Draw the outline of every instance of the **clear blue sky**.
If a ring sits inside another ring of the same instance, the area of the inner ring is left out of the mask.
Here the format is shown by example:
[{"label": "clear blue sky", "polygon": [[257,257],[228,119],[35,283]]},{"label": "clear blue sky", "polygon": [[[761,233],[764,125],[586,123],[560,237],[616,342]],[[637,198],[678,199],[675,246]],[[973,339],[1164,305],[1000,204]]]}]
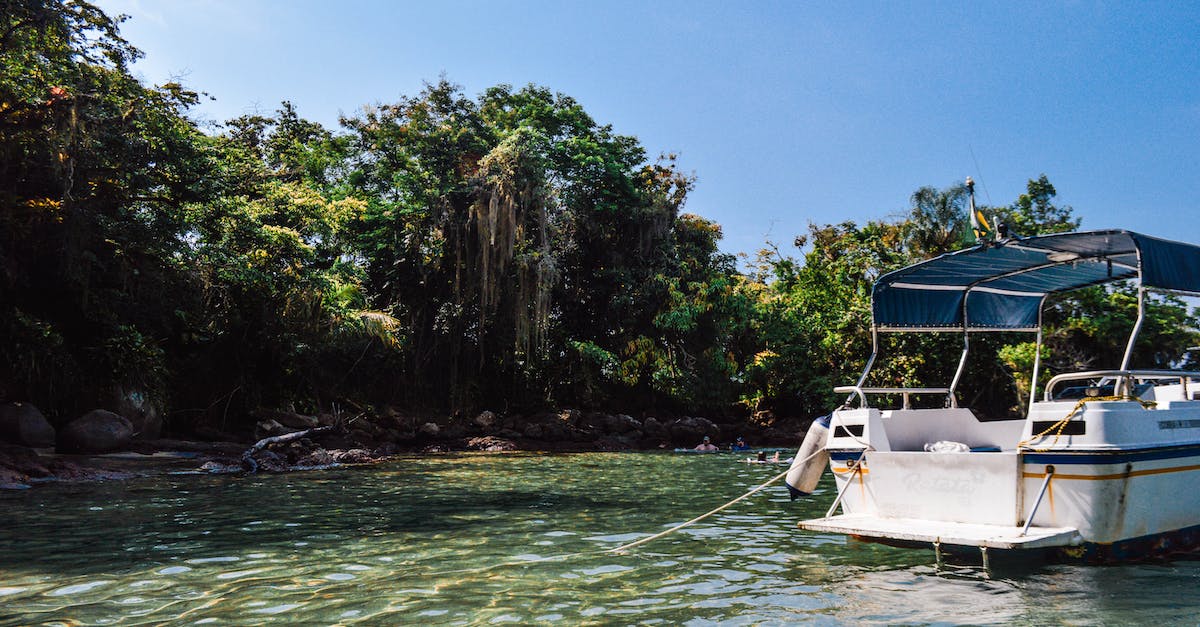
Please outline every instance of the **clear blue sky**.
[{"label": "clear blue sky", "polygon": [[675,151],[683,168],[699,179],[685,209],[721,223],[727,252],[755,252],[768,237],[786,248],[809,225],[886,218],[907,211],[910,193],[925,184],[943,188],[972,175],[984,204],[1010,204],[1030,179],[1045,173],[1087,228],[1120,227],[1200,244],[1197,165],[1200,161],[1200,2],[913,2],[909,3],[709,2],[496,1],[100,0],[106,12],[129,14],[122,33],[147,54],[134,70],[154,84],[176,78],[217,98],[197,110],[198,117],[220,121],[252,111],[272,112],[281,100],[293,101],[301,115],[336,129],[338,115],[414,93],[443,74],[473,96],[491,85],[535,83],[576,98],[597,121],[640,139],[650,155]]}]

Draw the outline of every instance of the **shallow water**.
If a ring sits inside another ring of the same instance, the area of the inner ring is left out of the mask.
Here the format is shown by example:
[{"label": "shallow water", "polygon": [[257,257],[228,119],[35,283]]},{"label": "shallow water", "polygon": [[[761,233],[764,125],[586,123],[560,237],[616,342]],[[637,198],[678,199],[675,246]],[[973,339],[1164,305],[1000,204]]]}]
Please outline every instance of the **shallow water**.
[{"label": "shallow water", "polygon": [[57,484],[0,496],[5,519],[0,534],[0,624],[396,624],[589,623],[620,624],[872,624],[1196,624],[1200,611],[1200,560],[1112,567],[1047,565],[987,572],[972,566],[935,567],[932,551],[898,549],[796,530],[796,520],[821,515],[833,498],[828,475],[812,499],[790,503],[783,487],[770,488],[692,527],[616,556],[603,551],[666,528],[710,510],[770,478],[784,467],[743,464],[739,455],[601,454],[452,455],[403,459],[373,467],[245,477],[192,475],[92,484]]}]

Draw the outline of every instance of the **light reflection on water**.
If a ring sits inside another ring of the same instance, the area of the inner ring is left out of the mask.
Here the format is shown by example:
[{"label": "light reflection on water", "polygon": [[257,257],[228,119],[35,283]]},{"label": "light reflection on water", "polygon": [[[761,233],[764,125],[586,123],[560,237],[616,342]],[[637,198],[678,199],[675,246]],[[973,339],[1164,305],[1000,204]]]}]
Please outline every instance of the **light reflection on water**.
[{"label": "light reflection on water", "polygon": [[603,551],[687,520],[741,494],[780,471],[778,467],[742,464],[739,457],[612,453],[561,455],[456,455],[405,459],[375,467],[247,477],[177,476],[98,484],[65,484],[0,495],[6,522],[0,532],[0,624],[318,623],[329,624],[424,622],[436,624],[542,623],[919,624],[1104,624],[1193,621],[1200,612],[1200,561],[1101,568],[1051,565],[989,576],[976,567],[934,567],[931,551],[897,549],[797,531],[795,521],[822,514],[832,497],[828,480],[811,500],[790,503],[781,487],[766,491],[689,528],[617,556]]}]

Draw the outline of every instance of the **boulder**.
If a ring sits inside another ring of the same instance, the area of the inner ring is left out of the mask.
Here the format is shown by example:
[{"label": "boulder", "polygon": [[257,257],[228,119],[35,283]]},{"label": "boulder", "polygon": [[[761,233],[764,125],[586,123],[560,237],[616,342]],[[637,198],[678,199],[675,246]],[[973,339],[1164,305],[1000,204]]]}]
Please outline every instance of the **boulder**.
[{"label": "boulder", "polygon": [[558,415],[561,421],[572,427],[576,427],[580,426],[583,420],[583,414],[580,410],[573,409],[561,411]]},{"label": "boulder", "polygon": [[646,436],[656,438],[666,437],[667,433],[665,425],[655,417],[646,417],[642,424],[642,429]]},{"label": "boulder", "polygon": [[257,421],[255,429],[255,437],[257,441],[268,437],[273,437],[293,432],[278,422],[272,419]]},{"label": "boulder", "polygon": [[608,429],[610,433],[617,434],[626,434],[643,429],[642,423],[631,416],[623,414],[612,416],[608,424]]},{"label": "boulder", "polygon": [[120,450],[128,446],[133,437],[134,429],[129,420],[112,412],[104,410],[94,410],[70,423],[58,433],[56,449],[62,452],[95,453],[105,453]]},{"label": "boulder", "polygon": [[348,439],[359,447],[367,447],[374,446],[377,442],[377,438],[373,433],[360,429],[351,429],[347,435]]},{"label": "boulder", "polygon": [[305,430],[315,428],[321,426],[321,421],[316,417],[307,416],[291,412],[278,412],[273,416],[274,420],[283,426],[298,430]]},{"label": "boulder", "polygon": [[15,402],[0,404],[0,438],[8,442],[24,446],[46,448],[54,446],[56,437],[54,428],[40,411],[33,404]]},{"label": "boulder", "polygon": [[490,431],[494,429],[499,422],[495,413],[488,411],[483,411],[473,419],[474,425],[485,431]]},{"label": "boulder", "polygon": [[128,420],[132,425],[135,438],[144,439],[158,439],[161,435],[163,422],[162,411],[158,402],[154,401],[148,393],[143,390],[135,389],[130,390],[118,389],[117,394],[115,412]]},{"label": "boulder", "polygon": [[430,422],[426,422],[419,427],[418,432],[422,435],[430,437],[437,437],[441,429],[436,423]]},{"label": "boulder", "polygon": [[440,430],[440,437],[446,439],[458,439],[464,437],[466,434],[466,430],[463,425],[455,423],[456,424],[451,424],[444,427]]},{"label": "boulder", "polygon": [[712,437],[715,445],[720,435],[720,428],[710,420],[700,417],[684,417],[672,422],[668,426],[668,432],[673,442],[685,445],[699,443],[704,436]]}]

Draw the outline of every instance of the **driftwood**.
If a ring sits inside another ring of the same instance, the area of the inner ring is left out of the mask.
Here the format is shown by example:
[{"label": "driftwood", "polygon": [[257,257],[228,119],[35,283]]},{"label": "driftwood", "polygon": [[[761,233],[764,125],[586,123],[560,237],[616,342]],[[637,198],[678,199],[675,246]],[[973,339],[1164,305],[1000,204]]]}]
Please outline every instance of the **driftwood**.
[{"label": "driftwood", "polygon": [[285,443],[297,440],[311,435],[315,435],[332,431],[337,428],[334,426],[322,426],[277,436],[268,437],[260,440],[244,452],[241,457],[243,465],[249,473],[255,473],[258,468],[258,464],[253,458],[254,454],[272,445]]}]

